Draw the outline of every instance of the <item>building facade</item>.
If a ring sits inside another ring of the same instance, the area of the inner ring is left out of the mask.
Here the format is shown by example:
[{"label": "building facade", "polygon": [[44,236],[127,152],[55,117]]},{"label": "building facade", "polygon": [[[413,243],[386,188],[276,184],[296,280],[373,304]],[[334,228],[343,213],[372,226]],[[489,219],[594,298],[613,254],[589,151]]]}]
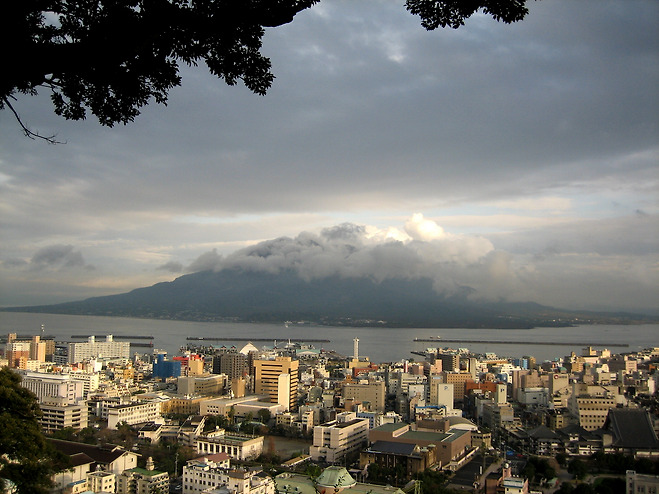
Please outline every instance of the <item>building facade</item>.
[{"label": "building facade", "polygon": [[275,357],[275,360],[254,360],[255,390],[255,394],[261,394],[268,395],[271,403],[277,403],[284,406],[288,410],[293,411],[297,410],[298,383],[299,381],[299,361],[294,360],[290,357],[280,357]]}]

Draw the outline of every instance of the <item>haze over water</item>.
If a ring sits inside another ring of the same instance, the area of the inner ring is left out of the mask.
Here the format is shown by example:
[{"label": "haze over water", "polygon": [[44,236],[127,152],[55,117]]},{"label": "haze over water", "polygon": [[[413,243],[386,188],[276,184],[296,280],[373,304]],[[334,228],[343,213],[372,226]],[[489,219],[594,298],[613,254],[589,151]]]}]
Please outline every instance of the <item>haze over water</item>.
[{"label": "haze over water", "polygon": [[[256,347],[273,346],[275,339],[280,343],[289,338],[298,340],[327,339],[329,343],[312,343],[317,348],[330,349],[347,356],[353,353],[353,338],[359,338],[359,353],[375,362],[382,362],[422,358],[411,353],[430,347],[468,348],[475,353],[493,352],[500,356],[520,357],[526,355],[534,356],[539,361],[550,360],[568,355],[573,351],[580,355],[584,343],[588,343],[599,349],[608,348],[615,353],[623,353],[659,345],[659,324],[629,325],[587,325],[564,328],[537,328],[525,330],[450,328],[431,329],[425,328],[356,328],[290,324],[287,328],[282,324],[248,323],[214,323],[110,317],[0,312],[0,335],[15,332],[21,335],[40,334],[42,323],[45,327],[45,335],[52,335],[59,341],[71,341],[71,335],[92,335],[102,337],[108,334],[127,336],[154,335],[154,348],[166,350],[170,355],[177,354],[181,346],[185,346],[187,337],[218,337],[239,339],[217,342],[211,341],[206,344],[243,347],[247,339],[267,338],[273,341],[255,341]],[[519,342],[518,344],[495,344],[442,342],[441,339],[453,339]],[[426,338],[441,336],[438,342],[414,342],[414,338]],[[144,353],[151,350],[141,347],[131,347],[131,353]],[[568,343],[547,345],[539,344],[544,342]],[[614,346],[625,342],[629,347]]]}]

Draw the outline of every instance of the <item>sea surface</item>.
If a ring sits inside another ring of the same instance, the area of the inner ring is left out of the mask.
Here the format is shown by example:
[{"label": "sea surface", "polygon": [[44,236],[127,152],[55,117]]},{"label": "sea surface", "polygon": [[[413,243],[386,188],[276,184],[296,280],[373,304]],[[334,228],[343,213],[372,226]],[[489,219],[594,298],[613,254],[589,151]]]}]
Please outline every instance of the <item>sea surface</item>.
[{"label": "sea surface", "polygon": [[[359,356],[368,356],[373,362],[389,362],[404,359],[423,359],[414,353],[432,347],[466,348],[475,353],[491,352],[503,357],[533,356],[539,361],[552,360],[575,352],[580,356],[583,346],[590,345],[597,349],[607,348],[614,353],[624,353],[651,347],[659,347],[659,324],[629,325],[586,325],[563,328],[510,329],[424,328],[364,328],[321,326],[293,323],[287,324],[190,322],[148,319],[7,312],[0,312],[0,334],[4,336],[11,332],[26,336],[40,334],[44,325],[44,335],[54,336],[57,341],[85,341],[81,339],[73,339],[72,335],[94,335],[101,338],[108,334],[128,336],[153,336],[153,346],[175,356],[187,342],[186,337],[228,338],[224,342],[204,342],[216,346],[236,346],[240,348],[250,340],[265,339],[253,342],[258,348],[280,346],[289,339],[306,341],[323,339],[329,342],[309,342],[315,346],[349,356],[353,354],[353,338],[359,338]],[[132,353],[148,353],[150,348],[132,347]],[[435,342],[415,342],[414,338],[438,338]],[[466,342],[447,342],[448,339],[469,340]],[[144,343],[150,340],[133,340]]]}]

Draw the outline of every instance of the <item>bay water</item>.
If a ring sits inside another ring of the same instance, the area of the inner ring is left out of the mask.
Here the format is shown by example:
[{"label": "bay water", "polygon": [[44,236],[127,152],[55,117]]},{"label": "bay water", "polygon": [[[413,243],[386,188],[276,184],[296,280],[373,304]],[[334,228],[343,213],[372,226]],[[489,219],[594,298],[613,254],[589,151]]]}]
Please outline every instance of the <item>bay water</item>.
[{"label": "bay water", "polygon": [[[659,347],[659,324],[625,325],[583,325],[563,328],[499,329],[442,328],[436,329],[422,328],[346,327],[309,325],[293,322],[285,324],[214,322],[197,322],[114,317],[45,314],[40,313],[0,312],[0,334],[37,335],[43,334],[54,336],[57,341],[85,341],[72,335],[94,335],[100,339],[109,334],[124,336],[153,336],[154,348],[165,350],[172,356],[177,354],[182,346],[195,341],[187,341],[186,337],[227,338],[223,341],[207,341],[206,345],[243,347],[250,339],[259,348],[266,346],[271,347],[276,343],[280,346],[289,339],[306,341],[318,348],[332,350],[349,357],[353,352],[353,338],[359,338],[359,355],[368,357],[375,362],[389,362],[404,359],[423,359],[413,353],[432,347],[467,348],[475,353],[491,352],[504,357],[534,356],[538,361],[551,360],[574,352],[580,355],[584,345],[591,345],[597,349],[607,348],[614,353],[624,353],[651,347]],[[131,353],[148,353],[151,349],[142,347],[131,347]],[[413,341],[416,338],[433,339],[429,342]],[[441,340],[468,340],[459,342],[449,342]],[[326,342],[313,342],[309,340],[330,340]],[[135,338],[135,342],[149,342]]]}]

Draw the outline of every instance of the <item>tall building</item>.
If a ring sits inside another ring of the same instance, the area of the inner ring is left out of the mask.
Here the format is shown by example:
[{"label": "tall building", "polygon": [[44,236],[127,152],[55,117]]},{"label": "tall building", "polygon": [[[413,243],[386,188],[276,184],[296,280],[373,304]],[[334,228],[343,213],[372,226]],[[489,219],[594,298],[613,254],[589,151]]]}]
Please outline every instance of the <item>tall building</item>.
[{"label": "tall building", "polygon": [[299,380],[299,361],[294,360],[290,357],[276,357],[276,360],[254,360],[255,378],[255,393],[268,395],[271,403],[277,403],[292,411],[297,409],[298,384]]},{"label": "tall building", "polygon": [[428,404],[432,406],[445,406],[447,410],[452,410],[454,406],[454,385],[451,383],[444,383],[440,376],[437,376],[430,380],[429,389],[429,399]]},{"label": "tall building", "polygon": [[42,362],[46,362],[46,343],[40,340],[40,336],[33,336],[30,345],[30,360],[36,360]]},{"label": "tall building", "polygon": [[248,359],[247,355],[237,352],[229,352],[216,355],[213,358],[213,374],[225,374],[231,382],[233,379],[245,377],[248,372]]},{"label": "tall building", "polygon": [[67,404],[75,404],[84,399],[84,382],[75,379],[69,374],[59,374],[26,372],[22,372],[21,386],[29,390],[36,395],[40,402],[48,398],[63,398]]},{"label": "tall building", "polygon": [[156,361],[153,364],[153,377],[156,378],[164,379],[181,376],[181,362],[174,360],[166,360],[166,355],[162,354],[158,354],[156,357]]},{"label": "tall building", "polygon": [[96,341],[95,336],[90,336],[87,342],[74,342],[68,344],[68,363],[76,363],[95,358],[130,358],[130,342],[115,342],[112,335],[107,335],[105,341]]},{"label": "tall building", "polygon": [[25,369],[26,367],[27,361],[30,357],[30,348],[31,344],[30,342],[14,341],[12,341],[7,343],[6,348],[6,357],[8,361],[8,368]]},{"label": "tall building", "polygon": [[385,410],[386,387],[384,381],[372,381],[374,382],[363,383],[352,383],[344,385],[342,392],[343,399],[350,399],[361,402],[364,404],[368,403],[367,410],[374,412],[384,412]]},{"label": "tall building", "polygon": [[442,363],[442,370],[449,372],[458,372],[460,369],[459,362],[460,364],[460,359],[458,354],[439,353],[437,356],[437,360],[440,360]]},{"label": "tall building", "polygon": [[447,372],[443,371],[441,375],[442,375],[445,383],[450,384],[454,384],[454,401],[459,401],[460,402],[464,400],[465,390],[466,386],[466,382],[473,381],[471,373],[467,372]]}]

